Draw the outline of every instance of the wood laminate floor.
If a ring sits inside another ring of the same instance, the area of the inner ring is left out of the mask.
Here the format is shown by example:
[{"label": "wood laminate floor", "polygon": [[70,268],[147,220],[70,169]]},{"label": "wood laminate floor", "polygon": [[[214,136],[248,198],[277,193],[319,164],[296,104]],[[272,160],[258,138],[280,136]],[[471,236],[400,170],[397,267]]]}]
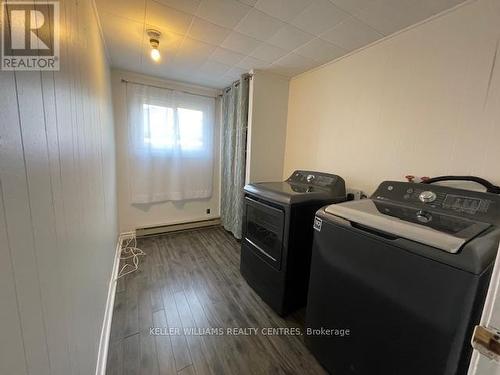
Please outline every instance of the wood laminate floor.
[{"label": "wood laminate floor", "polygon": [[[107,374],[183,374],[326,374],[304,345],[302,336],[235,335],[184,335],[184,329],[200,328],[199,333],[207,333],[206,329],[223,330],[227,328],[300,327],[300,319],[296,317],[282,319],[269,308],[246,283],[239,273],[240,246],[232,236],[219,227],[211,228],[140,239],[137,245],[148,254],[141,261],[140,269],[118,281],[108,356]],[[162,327],[161,335],[151,335],[150,327]]]}]

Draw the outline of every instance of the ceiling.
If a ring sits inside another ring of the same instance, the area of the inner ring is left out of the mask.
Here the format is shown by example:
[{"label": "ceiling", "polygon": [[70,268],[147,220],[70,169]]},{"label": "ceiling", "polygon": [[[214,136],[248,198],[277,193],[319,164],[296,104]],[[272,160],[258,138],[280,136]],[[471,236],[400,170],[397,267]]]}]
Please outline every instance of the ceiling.
[{"label": "ceiling", "polygon": [[[456,5],[465,0],[96,0],[100,21],[113,67],[154,76],[219,88],[227,86],[243,73],[253,69],[262,69],[289,77],[293,76],[330,61]],[[146,31],[149,27],[162,32],[160,41],[161,63],[154,63],[149,56],[150,47]]]}]

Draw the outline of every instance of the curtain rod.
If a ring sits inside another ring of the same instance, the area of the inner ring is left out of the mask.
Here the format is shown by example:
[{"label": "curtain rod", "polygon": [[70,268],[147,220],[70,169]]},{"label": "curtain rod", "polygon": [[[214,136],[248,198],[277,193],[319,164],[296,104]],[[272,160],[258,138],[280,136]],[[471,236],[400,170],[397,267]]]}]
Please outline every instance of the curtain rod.
[{"label": "curtain rod", "polygon": [[144,83],[128,80],[122,78],[121,81],[123,83],[129,83],[152,87],[160,89],[175,91],[181,92],[186,94],[198,96],[210,98],[216,98],[218,95],[213,96],[209,95],[198,94],[183,90],[172,89],[165,87]]},{"label": "curtain rod", "polygon": [[[226,93],[230,91],[233,86],[238,87],[240,83],[240,80],[239,80],[232,82],[231,86],[228,87],[222,90]],[[249,73],[245,74],[241,77],[244,79],[252,80],[254,75],[255,74]],[[219,96],[223,96],[221,93]]]}]

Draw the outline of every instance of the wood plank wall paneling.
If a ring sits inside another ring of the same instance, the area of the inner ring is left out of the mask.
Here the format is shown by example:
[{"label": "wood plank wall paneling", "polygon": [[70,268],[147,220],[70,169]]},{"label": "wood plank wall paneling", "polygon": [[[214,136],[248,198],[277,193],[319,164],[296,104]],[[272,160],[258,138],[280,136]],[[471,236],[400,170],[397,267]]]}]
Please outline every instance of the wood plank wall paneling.
[{"label": "wood plank wall paneling", "polygon": [[55,72],[0,72],[0,206],[0,359],[0,374],[62,374],[91,374],[95,372],[100,334],[117,237],[114,136],[108,64],[91,1],[63,0],[60,4],[61,49],[60,54],[61,71]]}]

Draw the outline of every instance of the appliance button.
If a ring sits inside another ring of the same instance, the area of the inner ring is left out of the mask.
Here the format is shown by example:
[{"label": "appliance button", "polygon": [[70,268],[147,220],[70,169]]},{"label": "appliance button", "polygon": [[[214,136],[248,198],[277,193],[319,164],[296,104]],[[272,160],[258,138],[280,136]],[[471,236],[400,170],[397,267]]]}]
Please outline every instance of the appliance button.
[{"label": "appliance button", "polygon": [[414,192],[413,188],[409,188],[408,190],[407,188],[407,193],[410,194],[412,194]]},{"label": "appliance button", "polygon": [[436,193],[435,193],[431,191],[424,191],[419,195],[419,199],[421,202],[428,203],[435,201],[437,197]]},{"label": "appliance button", "polygon": [[429,223],[431,220],[432,222],[432,216],[431,214],[424,211],[418,211],[416,215],[417,216],[417,220],[422,223]]}]

